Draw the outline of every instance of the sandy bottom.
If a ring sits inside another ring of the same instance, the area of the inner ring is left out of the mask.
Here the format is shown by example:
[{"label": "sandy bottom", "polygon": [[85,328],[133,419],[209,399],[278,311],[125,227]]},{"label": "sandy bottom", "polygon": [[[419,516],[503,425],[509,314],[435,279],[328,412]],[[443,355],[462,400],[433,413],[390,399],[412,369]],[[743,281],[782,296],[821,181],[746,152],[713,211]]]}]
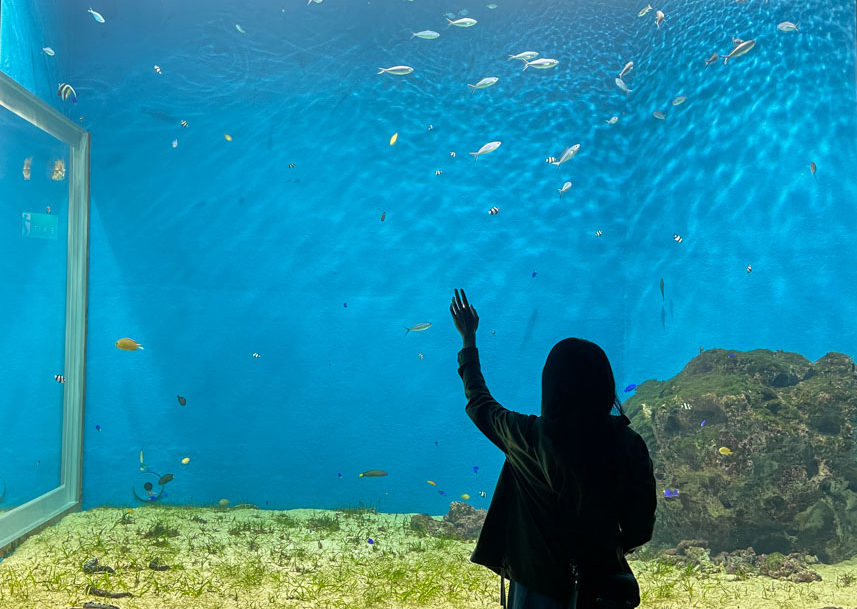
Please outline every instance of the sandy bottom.
[{"label": "sandy bottom", "polygon": [[[328,511],[314,510],[271,511],[248,508],[215,508],[147,506],[135,509],[100,508],[74,514],[28,540],[0,564],[0,609],[82,607],[85,602],[107,603],[124,609],[305,608],[462,608],[495,607],[499,600],[499,578],[485,568],[468,562],[474,543],[421,536],[410,528],[410,514],[378,514],[363,510]],[[823,607],[857,608],[857,559],[835,565],[813,565],[823,581],[797,584],[758,576],[740,580],[725,574],[705,576],[655,560],[631,562],[643,590],[643,609],[729,608],[734,609],[819,609]],[[93,557],[116,573],[84,573],[82,564]],[[114,599],[87,594],[88,586],[116,593],[129,592],[134,596]],[[158,571],[149,567],[155,559],[170,570]]]}]

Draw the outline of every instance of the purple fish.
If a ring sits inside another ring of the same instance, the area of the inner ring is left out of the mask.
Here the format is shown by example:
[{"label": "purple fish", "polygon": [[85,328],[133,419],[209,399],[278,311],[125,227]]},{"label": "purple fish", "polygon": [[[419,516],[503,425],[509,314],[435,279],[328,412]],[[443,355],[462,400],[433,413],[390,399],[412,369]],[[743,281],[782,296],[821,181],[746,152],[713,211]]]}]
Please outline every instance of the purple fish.
[{"label": "purple fish", "polygon": [[665,489],[664,491],[665,497],[675,497],[679,496],[679,491],[677,490]]},{"label": "purple fish", "polygon": [[629,384],[626,388],[625,386],[624,392],[630,392],[636,389],[638,385],[634,384]]},{"label": "purple fish", "polygon": [[368,542],[369,544],[373,544],[375,543],[373,539],[372,538],[368,538]]},{"label": "purple fish", "polygon": [[701,423],[701,427],[705,426],[706,421],[704,418]]},{"label": "purple fish", "polygon": [[438,491],[440,495],[445,496],[446,496],[446,493],[444,491],[440,490]]},{"label": "purple fish", "polygon": [[478,468],[479,470],[478,466],[473,466],[473,468],[472,468],[474,473],[478,473]]},{"label": "purple fish", "polygon": [[537,271],[533,271],[532,275],[533,279],[537,274]]},{"label": "purple fish", "polygon": [[734,353],[731,353],[727,356],[734,359],[735,355]]},{"label": "purple fish", "polygon": [[95,429],[100,432],[101,430],[102,429],[100,425],[95,425]]}]

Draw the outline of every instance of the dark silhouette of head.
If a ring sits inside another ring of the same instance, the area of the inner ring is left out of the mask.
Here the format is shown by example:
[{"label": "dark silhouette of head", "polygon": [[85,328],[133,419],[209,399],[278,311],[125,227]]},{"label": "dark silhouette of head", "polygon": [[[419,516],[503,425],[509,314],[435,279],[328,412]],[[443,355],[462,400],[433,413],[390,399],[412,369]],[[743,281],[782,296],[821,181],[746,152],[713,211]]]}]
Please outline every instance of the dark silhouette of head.
[{"label": "dark silhouette of head", "polygon": [[597,345],[581,338],[567,338],[556,344],[549,353],[542,375],[542,417],[561,427],[573,427],[568,430],[596,427],[606,422],[614,406],[621,409],[616,392],[615,381],[611,366],[605,352]]}]

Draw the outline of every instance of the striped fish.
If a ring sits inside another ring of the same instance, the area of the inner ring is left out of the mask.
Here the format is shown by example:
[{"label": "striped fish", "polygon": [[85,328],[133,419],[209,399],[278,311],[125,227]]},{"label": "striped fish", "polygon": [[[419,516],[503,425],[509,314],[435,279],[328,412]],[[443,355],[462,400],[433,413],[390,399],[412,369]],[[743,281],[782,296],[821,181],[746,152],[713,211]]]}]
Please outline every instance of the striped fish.
[{"label": "striped fish", "polygon": [[72,99],[72,102],[76,104],[77,100],[76,93],[72,86],[67,83],[61,83],[58,89],[57,94],[64,101],[70,98]]}]

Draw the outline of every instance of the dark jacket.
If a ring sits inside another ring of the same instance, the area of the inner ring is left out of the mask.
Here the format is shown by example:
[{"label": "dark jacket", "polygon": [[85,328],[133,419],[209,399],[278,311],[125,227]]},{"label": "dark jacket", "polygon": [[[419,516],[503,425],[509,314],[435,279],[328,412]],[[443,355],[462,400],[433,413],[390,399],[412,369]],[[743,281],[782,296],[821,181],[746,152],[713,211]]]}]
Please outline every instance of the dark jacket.
[{"label": "dark jacket", "polygon": [[[593,595],[610,574],[633,573],[623,555],[651,540],[655,520],[656,490],[653,467],[645,442],[630,427],[627,417],[611,417],[616,446],[604,446],[616,455],[615,477],[608,481],[616,493],[605,493],[602,505],[591,505],[582,516],[561,507],[564,498],[551,487],[551,478],[556,479],[556,453],[542,417],[507,410],[494,400],[487,388],[480,367],[477,348],[464,348],[458,353],[459,370],[468,400],[466,410],[471,419],[487,438],[503,451],[506,456],[489,509],[471,560],[546,596],[567,602],[571,591],[568,564],[572,553],[576,554],[589,587],[584,596]],[[634,607],[640,603],[639,590],[631,576],[633,590],[625,595]]]}]

